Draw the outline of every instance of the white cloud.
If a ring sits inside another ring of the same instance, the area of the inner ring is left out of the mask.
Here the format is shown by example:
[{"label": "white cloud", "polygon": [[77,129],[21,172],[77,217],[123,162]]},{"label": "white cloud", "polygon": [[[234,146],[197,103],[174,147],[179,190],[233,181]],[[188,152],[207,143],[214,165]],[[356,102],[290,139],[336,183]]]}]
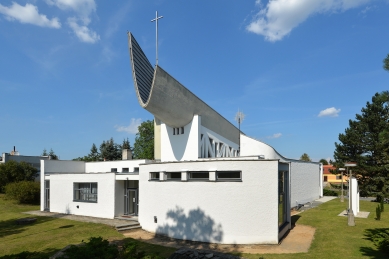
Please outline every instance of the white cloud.
[{"label": "white cloud", "polygon": [[321,111],[320,112],[318,116],[319,117],[323,117],[327,116],[332,117],[338,117],[338,115],[341,110],[342,109],[337,109],[334,107],[330,107],[332,108],[328,108]]},{"label": "white cloud", "polygon": [[118,132],[126,132],[132,134],[136,134],[138,131],[138,125],[139,127],[142,121],[139,117],[138,119],[132,118],[130,124],[127,126],[120,126],[116,125],[115,127]]},{"label": "white cloud", "polygon": [[248,31],[265,36],[265,39],[272,42],[280,40],[287,35],[296,27],[303,22],[309,17],[317,13],[323,13],[340,12],[363,5],[373,0],[275,0],[269,1],[264,8],[260,0],[256,0],[256,4],[261,8],[254,18],[254,19],[246,28]]},{"label": "white cloud", "polygon": [[47,4],[55,6],[62,10],[75,12],[77,17],[69,17],[67,20],[68,24],[71,28],[77,37],[83,42],[90,43],[94,43],[100,40],[100,36],[94,31],[87,27],[91,21],[90,17],[92,13],[96,11],[96,5],[95,0],[46,0]]},{"label": "white cloud", "polygon": [[266,137],[269,139],[274,139],[279,138],[283,135],[280,133],[276,133],[271,136]]},{"label": "white cloud", "polygon": [[68,23],[71,28],[78,38],[83,42],[90,43],[94,43],[99,40],[100,40],[100,36],[95,32],[89,29],[87,26],[83,25],[79,25],[76,18],[75,17],[72,17],[68,18]]},{"label": "white cloud", "polygon": [[35,25],[43,27],[57,28],[61,28],[61,24],[58,19],[59,18],[48,19],[46,15],[39,14],[38,7],[28,3],[24,6],[22,6],[17,3],[13,2],[11,6],[7,7],[0,4],[0,13],[4,14],[8,20],[16,20],[22,23],[26,23]]}]

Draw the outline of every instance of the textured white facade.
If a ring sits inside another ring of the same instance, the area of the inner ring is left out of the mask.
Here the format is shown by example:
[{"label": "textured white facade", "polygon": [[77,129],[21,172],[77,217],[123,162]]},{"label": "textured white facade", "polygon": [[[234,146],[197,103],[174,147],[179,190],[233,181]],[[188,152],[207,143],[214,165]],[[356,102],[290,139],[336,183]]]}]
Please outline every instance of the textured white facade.
[{"label": "textured white facade", "polygon": [[[140,179],[139,221],[143,229],[153,233],[163,234],[174,238],[208,242],[232,244],[250,244],[254,243],[269,244],[278,244],[279,240],[278,216],[278,171],[283,170],[288,171],[288,164],[281,164],[276,160],[230,160],[226,159],[222,161],[214,160],[191,162],[149,164],[141,166]],[[177,172],[204,171],[214,172],[231,170],[242,171],[242,181],[149,181],[149,172]],[[290,222],[290,214],[288,214],[288,222]],[[157,217],[157,223],[153,220]]]}]

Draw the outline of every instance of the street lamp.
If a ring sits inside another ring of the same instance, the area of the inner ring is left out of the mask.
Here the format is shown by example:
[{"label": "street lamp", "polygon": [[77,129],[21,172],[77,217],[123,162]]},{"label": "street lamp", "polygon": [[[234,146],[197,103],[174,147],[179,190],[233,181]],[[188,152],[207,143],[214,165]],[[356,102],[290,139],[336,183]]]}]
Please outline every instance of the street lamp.
[{"label": "street lamp", "polygon": [[[349,186],[348,190],[349,200],[348,217],[348,226],[355,226],[355,224],[354,215],[351,207],[352,201],[352,190],[351,185],[352,175],[352,171],[350,168],[349,179]],[[349,167],[353,167],[357,166],[357,164],[353,162],[349,162],[344,164],[344,165],[347,169],[348,172]]]},{"label": "street lamp", "polygon": [[343,202],[344,202],[344,198],[343,183],[343,173],[346,169],[344,168],[340,168],[338,169],[341,173],[341,194],[340,201]]}]

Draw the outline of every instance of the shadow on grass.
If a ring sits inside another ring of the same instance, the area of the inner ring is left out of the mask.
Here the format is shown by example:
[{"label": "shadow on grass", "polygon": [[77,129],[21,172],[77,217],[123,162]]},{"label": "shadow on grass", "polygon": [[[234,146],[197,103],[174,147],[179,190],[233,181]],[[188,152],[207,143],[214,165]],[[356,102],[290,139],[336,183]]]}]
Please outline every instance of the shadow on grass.
[{"label": "shadow on grass", "polygon": [[5,255],[0,257],[0,259],[46,259],[53,255],[60,250],[58,249],[45,249],[44,251],[38,252],[34,252],[24,251],[20,253],[16,254]]},{"label": "shadow on grass", "polygon": [[21,219],[23,218],[15,218],[7,220],[1,221],[0,222],[0,238],[2,238],[11,235],[18,234],[22,232],[28,227],[33,226],[47,222],[54,220],[53,218],[41,217],[36,217],[37,219],[36,221],[30,224],[20,225],[22,224],[17,224],[16,220]]},{"label": "shadow on grass", "polygon": [[378,249],[374,249],[370,247],[361,247],[360,250],[364,256],[366,256],[372,258],[388,258],[389,250],[389,228],[376,228],[374,229],[366,229],[365,232],[365,237],[364,239],[368,240],[374,243],[377,248]]}]

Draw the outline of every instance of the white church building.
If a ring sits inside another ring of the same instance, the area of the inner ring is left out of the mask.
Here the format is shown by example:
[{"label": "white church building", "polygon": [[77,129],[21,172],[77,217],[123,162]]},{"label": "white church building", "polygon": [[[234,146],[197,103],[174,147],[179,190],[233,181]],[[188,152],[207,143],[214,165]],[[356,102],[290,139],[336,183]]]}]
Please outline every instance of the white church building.
[{"label": "white church building", "polygon": [[132,160],[125,150],[122,161],[93,162],[41,160],[41,209],[53,212],[108,218],[112,218],[124,215],[136,215],[143,230],[179,239],[226,244],[277,244],[291,227],[291,208],[316,199],[322,196],[322,169],[320,163],[307,162],[285,158],[269,145],[247,136],[227,120],[191,92],[159,66],[152,66],[131,33],[128,34],[130,56],[135,89],[140,105],[154,115],[155,160]]}]

